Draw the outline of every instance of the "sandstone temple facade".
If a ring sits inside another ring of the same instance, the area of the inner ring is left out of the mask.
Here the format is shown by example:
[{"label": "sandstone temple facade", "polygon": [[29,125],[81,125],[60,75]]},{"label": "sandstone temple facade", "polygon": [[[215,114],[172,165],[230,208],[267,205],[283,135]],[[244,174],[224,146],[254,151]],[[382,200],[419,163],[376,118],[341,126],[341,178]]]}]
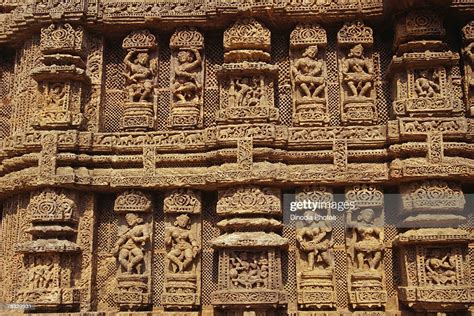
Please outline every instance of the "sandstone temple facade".
[{"label": "sandstone temple facade", "polygon": [[[474,0],[0,0],[0,313],[90,313],[94,315],[111,315],[118,312],[176,316],[474,315]],[[291,201],[344,202],[353,206],[343,212],[326,206],[306,211],[325,220],[288,220],[287,196]]]}]

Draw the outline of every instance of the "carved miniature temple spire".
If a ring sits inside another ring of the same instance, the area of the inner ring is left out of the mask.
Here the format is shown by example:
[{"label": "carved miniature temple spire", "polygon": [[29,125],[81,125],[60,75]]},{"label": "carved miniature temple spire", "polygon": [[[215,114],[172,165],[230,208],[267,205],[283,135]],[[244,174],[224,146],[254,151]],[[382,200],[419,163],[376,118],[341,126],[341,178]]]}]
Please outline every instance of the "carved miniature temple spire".
[{"label": "carved miniature temple spire", "polygon": [[122,131],[140,131],[153,130],[155,126],[155,113],[156,95],[155,90],[158,71],[157,48],[157,38],[147,30],[141,31],[135,31],[128,35],[123,41],[122,47],[127,51],[124,61],[126,68],[124,75],[126,78],[126,92],[128,101],[126,102],[124,115],[121,122]]},{"label": "carved miniature temple spire", "polygon": [[66,23],[56,23],[42,28],[40,46],[43,55],[41,59],[42,65],[32,70],[31,76],[38,82],[38,109],[39,113],[35,116],[32,124],[35,129],[59,129],[82,128],[85,122],[83,111],[83,97],[90,84],[90,79],[86,73],[85,54],[87,35],[81,26],[76,27]]},{"label": "carved miniature temple spire", "polygon": [[179,28],[173,34],[170,40],[170,47],[172,50],[171,65],[171,81],[172,103],[169,124],[171,128],[178,129],[201,128],[203,124],[203,110],[204,60],[203,50],[204,48],[204,36],[195,28],[190,27],[186,28]]},{"label": "carved miniature temple spire", "polygon": [[346,23],[340,30],[337,35],[337,39],[339,60],[339,70],[341,118],[343,124],[348,125],[366,124],[368,125],[377,123],[378,113],[376,103],[376,71],[371,50],[373,43],[373,30],[360,21],[351,23]]},{"label": "carved miniature temple spire", "polygon": [[201,250],[201,197],[199,193],[189,189],[177,189],[166,193],[164,201],[164,210],[166,218],[165,235],[166,254],[165,261],[165,280],[164,289],[162,297],[163,304],[167,310],[190,310],[194,309],[200,305],[201,287],[201,280],[200,276],[201,268],[201,260],[200,256]]},{"label": "carved miniature temple spire", "polygon": [[293,124],[299,126],[317,126],[328,125],[330,118],[327,103],[327,94],[326,79],[327,73],[326,68],[325,47],[327,43],[326,31],[318,25],[306,24],[300,24],[291,32],[290,39],[290,49],[291,69],[290,73],[293,92]]},{"label": "carved miniature temple spire", "polygon": [[212,294],[212,302],[215,307],[229,312],[245,310],[251,313],[264,312],[273,314],[278,306],[286,303],[286,294],[283,290],[281,264],[281,249],[287,246],[287,240],[276,233],[281,226],[279,218],[282,212],[279,190],[270,188],[262,188],[255,186],[243,186],[219,191],[217,207],[217,214],[224,217],[217,225],[224,233],[212,241],[213,246],[219,250],[219,289]]},{"label": "carved miniature temple spire", "polygon": [[151,302],[151,248],[153,222],[151,213],[153,209],[151,197],[147,194],[137,190],[128,190],[118,195],[114,204],[114,210],[119,216],[119,233],[113,249],[110,255],[116,258],[117,262],[117,271],[116,278],[118,287],[115,293],[115,301],[119,306],[121,310],[139,310],[148,306]]},{"label": "carved miniature temple spire", "polygon": [[349,297],[350,305],[355,309],[382,309],[385,305],[387,301],[387,295],[385,281],[385,274],[383,261],[384,251],[384,201],[383,192],[377,186],[363,184],[365,185],[356,185],[346,188],[346,201],[355,205],[355,210],[351,209],[347,210],[346,221],[346,246],[348,258],[348,273]]},{"label": "carved miniature temple spire", "polygon": [[270,53],[270,30],[253,18],[244,18],[236,22],[224,32],[224,63],[218,70],[220,89],[220,109],[217,115],[217,121],[221,124],[244,123],[273,122],[278,121],[279,115],[274,103],[274,81],[277,70],[276,66],[269,64],[271,58]]},{"label": "carved miniature temple spire", "polygon": [[18,292],[17,302],[21,303],[30,304],[37,310],[51,311],[76,310],[80,301],[80,289],[76,286],[75,273],[80,267],[80,261],[76,259],[81,249],[75,241],[77,233],[76,226],[78,222],[78,215],[77,194],[61,189],[44,189],[44,190],[32,193],[27,209],[32,225],[27,231],[32,236],[32,240],[16,246],[16,251],[24,254],[24,262],[27,273],[18,285],[22,287]]},{"label": "carved miniature temple spire", "polygon": [[[318,220],[318,218],[331,215],[331,211],[329,207],[315,209],[301,210],[304,211],[305,220],[297,224],[296,231],[296,239],[298,248],[297,257],[297,263],[298,303],[302,310],[313,310],[330,309],[334,307],[336,302],[333,243],[332,233],[333,229],[331,221]],[[296,191],[296,202],[310,201],[319,205],[326,205],[333,201],[332,189],[321,186],[312,186],[310,187],[304,187]]]}]

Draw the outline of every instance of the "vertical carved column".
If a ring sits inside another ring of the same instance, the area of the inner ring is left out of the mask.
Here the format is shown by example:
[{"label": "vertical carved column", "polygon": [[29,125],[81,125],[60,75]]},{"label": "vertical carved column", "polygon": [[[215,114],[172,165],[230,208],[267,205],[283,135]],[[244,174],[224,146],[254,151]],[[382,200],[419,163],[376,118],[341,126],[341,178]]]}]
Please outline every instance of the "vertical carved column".
[{"label": "vertical carved column", "polygon": [[278,111],[274,105],[274,81],[277,70],[276,66],[269,64],[271,58],[270,53],[270,30],[254,19],[246,18],[238,21],[224,32],[224,63],[218,70],[220,89],[220,109],[217,115],[217,119],[220,124],[245,123],[274,122],[278,120]]},{"label": "vertical carved column", "polygon": [[280,192],[276,189],[249,186],[228,189],[219,191],[217,207],[217,213],[224,218],[217,225],[225,233],[212,241],[213,246],[219,250],[219,289],[212,294],[213,305],[220,309],[228,311],[230,316],[235,311],[243,311],[264,316],[275,315],[276,309],[280,304],[286,304],[286,294],[282,289],[281,248],[287,247],[287,240],[274,232],[281,227],[281,222],[274,217],[281,217],[281,209]]},{"label": "vertical carved column", "polygon": [[440,132],[446,135],[457,135],[466,131],[463,105],[457,91],[460,87],[457,78],[459,54],[451,51],[443,40],[446,33],[442,23],[442,19],[437,13],[427,10],[411,11],[398,19],[395,31],[394,47],[396,51],[389,68],[389,72],[393,77],[393,88],[394,94],[393,111],[397,118],[398,137],[406,139],[421,138],[429,133]]},{"label": "vertical carved column", "polygon": [[464,87],[466,98],[467,104],[470,112],[470,116],[474,116],[474,21],[470,21],[467,25],[463,27],[462,32],[465,46],[463,50],[464,56],[464,75],[465,73]]},{"label": "vertical carved column", "polygon": [[356,210],[354,215],[352,209],[347,210],[346,223],[347,227],[346,232],[346,243],[348,258],[348,270],[349,298],[350,303],[354,309],[379,308],[383,308],[387,300],[387,295],[385,287],[385,275],[383,265],[384,239],[383,231],[384,215],[383,205],[384,201],[383,194],[381,190],[374,185],[356,185],[346,188],[346,201],[354,204]]},{"label": "vertical carved column", "polygon": [[121,309],[130,310],[137,310],[142,309],[151,303],[151,260],[152,220],[153,222],[152,211],[153,207],[151,198],[149,195],[137,190],[129,190],[118,195],[115,201],[114,208],[115,212],[119,215],[119,228],[118,239],[115,245],[112,255],[116,257],[118,262],[117,279],[118,288],[116,293],[115,298]]},{"label": "vertical carved column", "polygon": [[326,31],[318,25],[305,25],[299,24],[292,32],[290,36],[290,42],[291,78],[293,93],[293,124],[297,126],[315,126],[328,125],[330,119],[327,104],[327,96],[326,79],[327,73],[326,68],[325,47],[327,43]]},{"label": "vertical carved column", "polygon": [[77,231],[75,227],[78,221],[78,213],[77,194],[58,189],[46,189],[32,194],[27,209],[32,225],[27,232],[32,235],[32,240],[17,245],[16,250],[24,255],[24,264],[28,273],[24,277],[24,287],[18,291],[17,302],[32,304],[38,309],[48,311],[76,310],[80,301],[80,289],[75,286],[74,273],[81,268],[77,256],[81,249],[75,242]]},{"label": "vertical carved column", "polygon": [[167,310],[191,310],[200,305],[200,294],[201,282],[200,278],[201,270],[201,260],[200,256],[201,250],[201,199],[200,194],[188,189],[179,189],[166,193],[164,201],[165,223],[165,243],[167,252],[165,262],[165,288],[163,292],[162,299],[163,304]]},{"label": "vertical carved column", "polygon": [[155,104],[157,104],[155,90],[158,71],[157,46],[157,38],[147,30],[131,32],[123,41],[122,47],[127,50],[127,54],[124,60],[126,70],[124,74],[126,78],[126,92],[128,100],[125,105],[125,109],[121,124],[124,131],[140,131],[153,130],[155,126]]},{"label": "vertical carved column", "polygon": [[443,305],[443,311],[462,313],[462,310],[467,310],[472,301],[473,285],[470,280],[468,243],[472,243],[473,239],[469,232],[455,227],[466,220],[462,213],[466,202],[461,186],[457,183],[440,180],[425,180],[404,185],[400,188],[402,200],[400,212],[404,225],[413,228],[398,236],[395,244],[399,249],[399,261],[401,265],[401,283],[398,288],[400,300],[414,310],[426,312],[436,312]]},{"label": "vertical carved column", "polygon": [[169,119],[169,127],[177,129],[201,128],[203,125],[203,96],[204,74],[204,58],[203,54],[204,44],[204,36],[195,28],[190,27],[186,28],[180,28],[175,31],[170,40],[170,48],[172,49],[171,62],[171,80],[172,102],[171,111]]},{"label": "vertical carved column", "polygon": [[376,91],[375,87],[376,79],[376,73],[372,56],[371,48],[373,44],[373,30],[360,21],[350,23],[346,23],[337,34],[338,54],[339,74],[341,101],[341,119],[343,124],[351,125],[358,124],[376,124],[378,116],[375,100],[376,98]]},{"label": "vertical carved column", "polygon": [[86,66],[84,61],[87,41],[86,34],[80,26],[74,27],[69,24],[57,23],[41,29],[41,39],[42,65],[32,70],[31,76],[38,82],[39,94],[38,104],[39,110],[32,124],[35,129],[53,129],[82,128],[85,121],[82,107],[85,91],[89,88],[90,80],[85,71]]},{"label": "vertical carved column", "polygon": [[[297,261],[298,303],[303,310],[313,310],[325,308],[333,308],[336,302],[334,260],[332,234],[332,222],[325,220],[318,220],[318,218],[322,218],[331,214],[329,206],[312,211],[313,209],[307,210],[304,214],[308,219],[298,224],[296,231],[296,238],[298,245]],[[329,205],[333,200],[332,190],[325,187],[305,187],[296,191],[296,202],[309,201],[324,205]]]}]

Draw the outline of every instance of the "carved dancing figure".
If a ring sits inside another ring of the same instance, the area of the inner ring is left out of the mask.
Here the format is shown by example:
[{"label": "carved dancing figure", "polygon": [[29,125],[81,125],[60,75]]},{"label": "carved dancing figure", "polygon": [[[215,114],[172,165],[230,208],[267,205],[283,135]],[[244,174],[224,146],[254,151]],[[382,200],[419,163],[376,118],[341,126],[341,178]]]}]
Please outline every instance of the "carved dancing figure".
[{"label": "carved dancing figure", "polygon": [[471,87],[474,86],[474,76],[472,72],[473,72],[474,62],[474,42],[471,42],[468,46],[463,49],[463,51],[468,58],[469,60],[469,66],[470,70],[468,74],[467,74],[469,77],[469,84]]},{"label": "carved dancing figure", "polygon": [[142,266],[144,259],[144,249],[146,242],[150,240],[150,230],[148,224],[144,223],[143,219],[133,213],[128,213],[125,217],[128,226],[127,230],[120,235],[114,249],[113,255],[118,256],[118,260],[126,274],[142,274]]},{"label": "carved dancing figure", "polygon": [[315,45],[307,47],[302,56],[302,57],[296,60],[291,69],[295,84],[295,88],[300,92],[297,96],[297,100],[303,99],[309,99],[320,98],[325,86],[325,82],[322,76],[323,61],[317,60],[318,47]]},{"label": "carved dancing figure", "polygon": [[241,287],[247,289],[258,288],[267,286],[267,279],[269,275],[269,266],[268,259],[263,256],[258,257],[255,255],[250,255],[246,252],[240,252],[239,254],[230,258],[231,267],[229,274],[232,282],[235,287]]},{"label": "carved dancing figure", "polygon": [[173,94],[176,98],[178,103],[191,102],[198,102],[201,86],[198,80],[200,65],[201,67],[202,59],[198,49],[192,48],[191,49],[181,50],[177,55],[178,64],[175,70],[175,81],[172,87]]},{"label": "carved dancing figure", "polygon": [[193,239],[191,232],[190,219],[188,215],[182,214],[177,217],[174,226],[166,228],[165,243],[167,246],[171,246],[171,250],[168,252],[167,257],[171,263],[171,267],[174,273],[180,272],[181,273],[188,270],[192,262],[199,252],[199,246],[197,240]]},{"label": "carved dancing figure", "polygon": [[367,208],[360,211],[357,221],[352,221],[352,211],[348,211],[347,216],[347,222],[348,226],[353,228],[353,235],[350,247],[353,247],[355,257],[352,258],[356,266],[359,271],[370,270],[377,270],[377,269],[382,258],[383,242],[383,232],[381,228],[377,228],[374,223],[375,217],[375,213],[373,209]]},{"label": "carved dancing figure", "polygon": [[127,79],[128,84],[129,102],[151,102],[154,85],[155,77],[157,73],[157,66],[156,61],[150,61],[150,55],[146,52],[129,51],[124,60],[127,67],[127,72],[124,74]]},{"label": "carved dancing figure", "polygon": [[432,254],[433,256],[427,259],[425,265],[428,272],[427,275],[433,282],[435,284],[445,285],[447,283],[454,282],[456,279],[456,258],[452,255],[448,255],[442,256],[440,249],[435,249]]},{"label": "carved dancing figure", "polygon": [[[308,269],[311,270],[318,268],[318,261],[323,263],[322,269],[331,269],[334,264],[333,259],[329,252],[329,248],[332,247],[332,243],[329,239],[329,235],[333,228],[330,228],[325,221],[322,226],[312,226],[313,220],[307,218],[306,223],[308,226],[298,229],[296,238],[301,250],[306,253],[308,262]],[[313,212],[309,212],[312,216]],[[306,213],[305,216],[309,216]]]},{"label": "carved dancing figure", "polygon": [[370,91],[372,87],[372,82],[374,78],[374,71],[372,62],[367,58],[364,57],[364,49],[362,45],[358,44],[351,48],[348,54],[348,58],[344,59],[342,66],[343,77],[347,84],[353,97],[370,97]]},{"label": "carved dancing figure", "polygon": [[243,78],[233,79],[231,81],[231,85],[229,91],[229,104],[232,106],[244,107],[247,106],[254,106],[259,105],[264,91],[264,82],[263,77],[257,78],[241,77]]},{"label": "carved dancing figure", "polygon": [[[434,81],[429,79],[429,71],[427,70],[422,70],[419,72],[420,76],[420,77],[416,79],[415,84],[415,90],[419,98],[420,97],[434,97],[439,95],[440,87],[439,85],[434,82]],[[436,79],[437,75],[434,73],[432,78]]]}]

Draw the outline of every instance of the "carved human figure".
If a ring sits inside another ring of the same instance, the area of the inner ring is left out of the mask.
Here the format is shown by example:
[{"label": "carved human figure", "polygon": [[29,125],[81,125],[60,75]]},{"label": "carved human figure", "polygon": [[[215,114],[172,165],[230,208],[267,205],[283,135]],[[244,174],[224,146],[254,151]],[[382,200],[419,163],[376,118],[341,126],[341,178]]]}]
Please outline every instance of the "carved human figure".
[{"label": "carved human figure", "polygon": [[295,61],[291,69],[294,80],[297,101],[301,101],[306,99],[323,98],[322,93],[325,86],[325,81],[322,76],[323,62],[317,59],[318,50],[318,46],[314,45],[306,48],[301,57]]},{"label": "carved human figure", "polygon": [[454,255],[447,254],[443,256],[440,249],[433,249],[431,256],[427,258],[425,264],[427,272],[427,275],[431,281],[435,284],[442,285],[449,283],[453,283],[456,279],[456,259]]},{"label": "carved human figure", "polygon": [[230,278],[234,287],[239,288],[251,289],[256,288],[262,288],[267,287],[269,274],[269,265],[268,258],[266,258],[264,254],[256,254],[244,252],[241,252],[230,257],[230,263],[231,267],[229,271]]},{"label": "carved human figure", "polygon": [[468,74],[467,73],[470,87],[474,87],[474,76],[472,72],[473,72],[474,64],[474,42],[471,42],[468,46],[463,49],[464,54],[467,56],[469,64],[468,67],[469,65],[470,70]]},{"label": "carved human figure", "polygon": [[375,217],[375,213],[373,209],[367,208],[360,211],[357,221],[352,221],[352,211],[347,211],[347,223],[349,227],[352,227],[353,231],[353,238],[350,246],[354,248],[354,252],[355,258],[353,258],[356,267],[359,271],[376,270],[378,269],[382,257],[383,243],[383,232],[381,228],[376,227],[374,223]]},{"label": "carved human figure", "polygon": [[187,214],[180,214],[176,219],[173,226],[167,228],[165,234],[165,244],[171,248],[166,257],[170,260],[172,272],[177,273],[182,273],[189,270],[193,261],[196,257],[199,251],[199,245],[196,239],[193,238],[191,230],[191,220]]},{"label": "carved human figure", "polygon": [[256,106],[260,105],[264,90],[264,81],[263,77],[240,77],[242,78],[232,79],[231,80],[229,92],[229,102],[230,106],[236,106],[240,107],[251,106]]},{"label": "carved human figure", "polygon": [[120,234],[113,252],[114,256],[118,256],[118,260],[124,273],[131,274],[139,274],[143,273],[142,268],[144,261],[144,248],[146,244],[150,239],[150,230],[148,224],[144,223],[144,220],[134,213],[128,213],[125,217],[128,226],[126,231]]},{"label": "carved human figure", "polygon": [[177,103],[192,102],[198,102],[200,96],[201,84],[198,79],[200,69],[202,61],[201,55],[198,49],[193,48],[189,49],[184,49],[177,53],[177,65],[175,69],[175,79],[172,87],[172,91]]},{"label": "carved human figure", "polygon": [[150,60],[150,56],[148,52],[136,51],[128,51],[124,61],[127,67],[127,70],[124,74],[127,80],[128,86],[127,88],[130,102],[151,102],[152,99],[155,77],[157,73],[157,66],[156,61]]},{"label": "carved human figure", "polygon": [[43,260],[39,260],[39,262],[29,270],[28,278],[29,282],[29,287],[31,290],[35,289],[46,288],[50,288],[52,284],[53,280],[53,267],[54,267],[53,263],[50,259],[46,258]]},{"label": "carved human figure", "polygon": [[[440,86],[430,79],[430,74],[429,70],[422,70],[419,72],[419,76],[415,81],[415,90],[417,94],[418,97],[434,97],[439,95],[440,90]],[[433,74],[433,79],[437,79],[437,74],[435,71]]]},{"label": "carved human figure", "polygon": [[350,97],[370,97],[370,92],[373,85],[372,82],[374,78],[373,62],[368,58],[364,57],[364,48],[360,43],[351,48],[346,58],[343,60],[342,67],[343,78],[349,88],[351,94]]},{"label": "carved human figure", "polygon": [[330,234],[332,230],[325,221],[315,225],[312,219],[313,212],[305,212],[306,226],[298,229],[296,238],[300,249],[306,254],[308,262],[308,270],[323,269],[332,269],[333,265],[334,265],[333,258],[329,252],[330,247],[332,247],[332,243],[330,239]]},{"label": "carved human figure", "polygon": [[60,109],[64,110],[64,107],[63,102],[66,95],[66,90],[64,84],[65,83],[50,83],[46,85],[45,98],[45,108],[48,109],[52,109],[56,110]]}]

